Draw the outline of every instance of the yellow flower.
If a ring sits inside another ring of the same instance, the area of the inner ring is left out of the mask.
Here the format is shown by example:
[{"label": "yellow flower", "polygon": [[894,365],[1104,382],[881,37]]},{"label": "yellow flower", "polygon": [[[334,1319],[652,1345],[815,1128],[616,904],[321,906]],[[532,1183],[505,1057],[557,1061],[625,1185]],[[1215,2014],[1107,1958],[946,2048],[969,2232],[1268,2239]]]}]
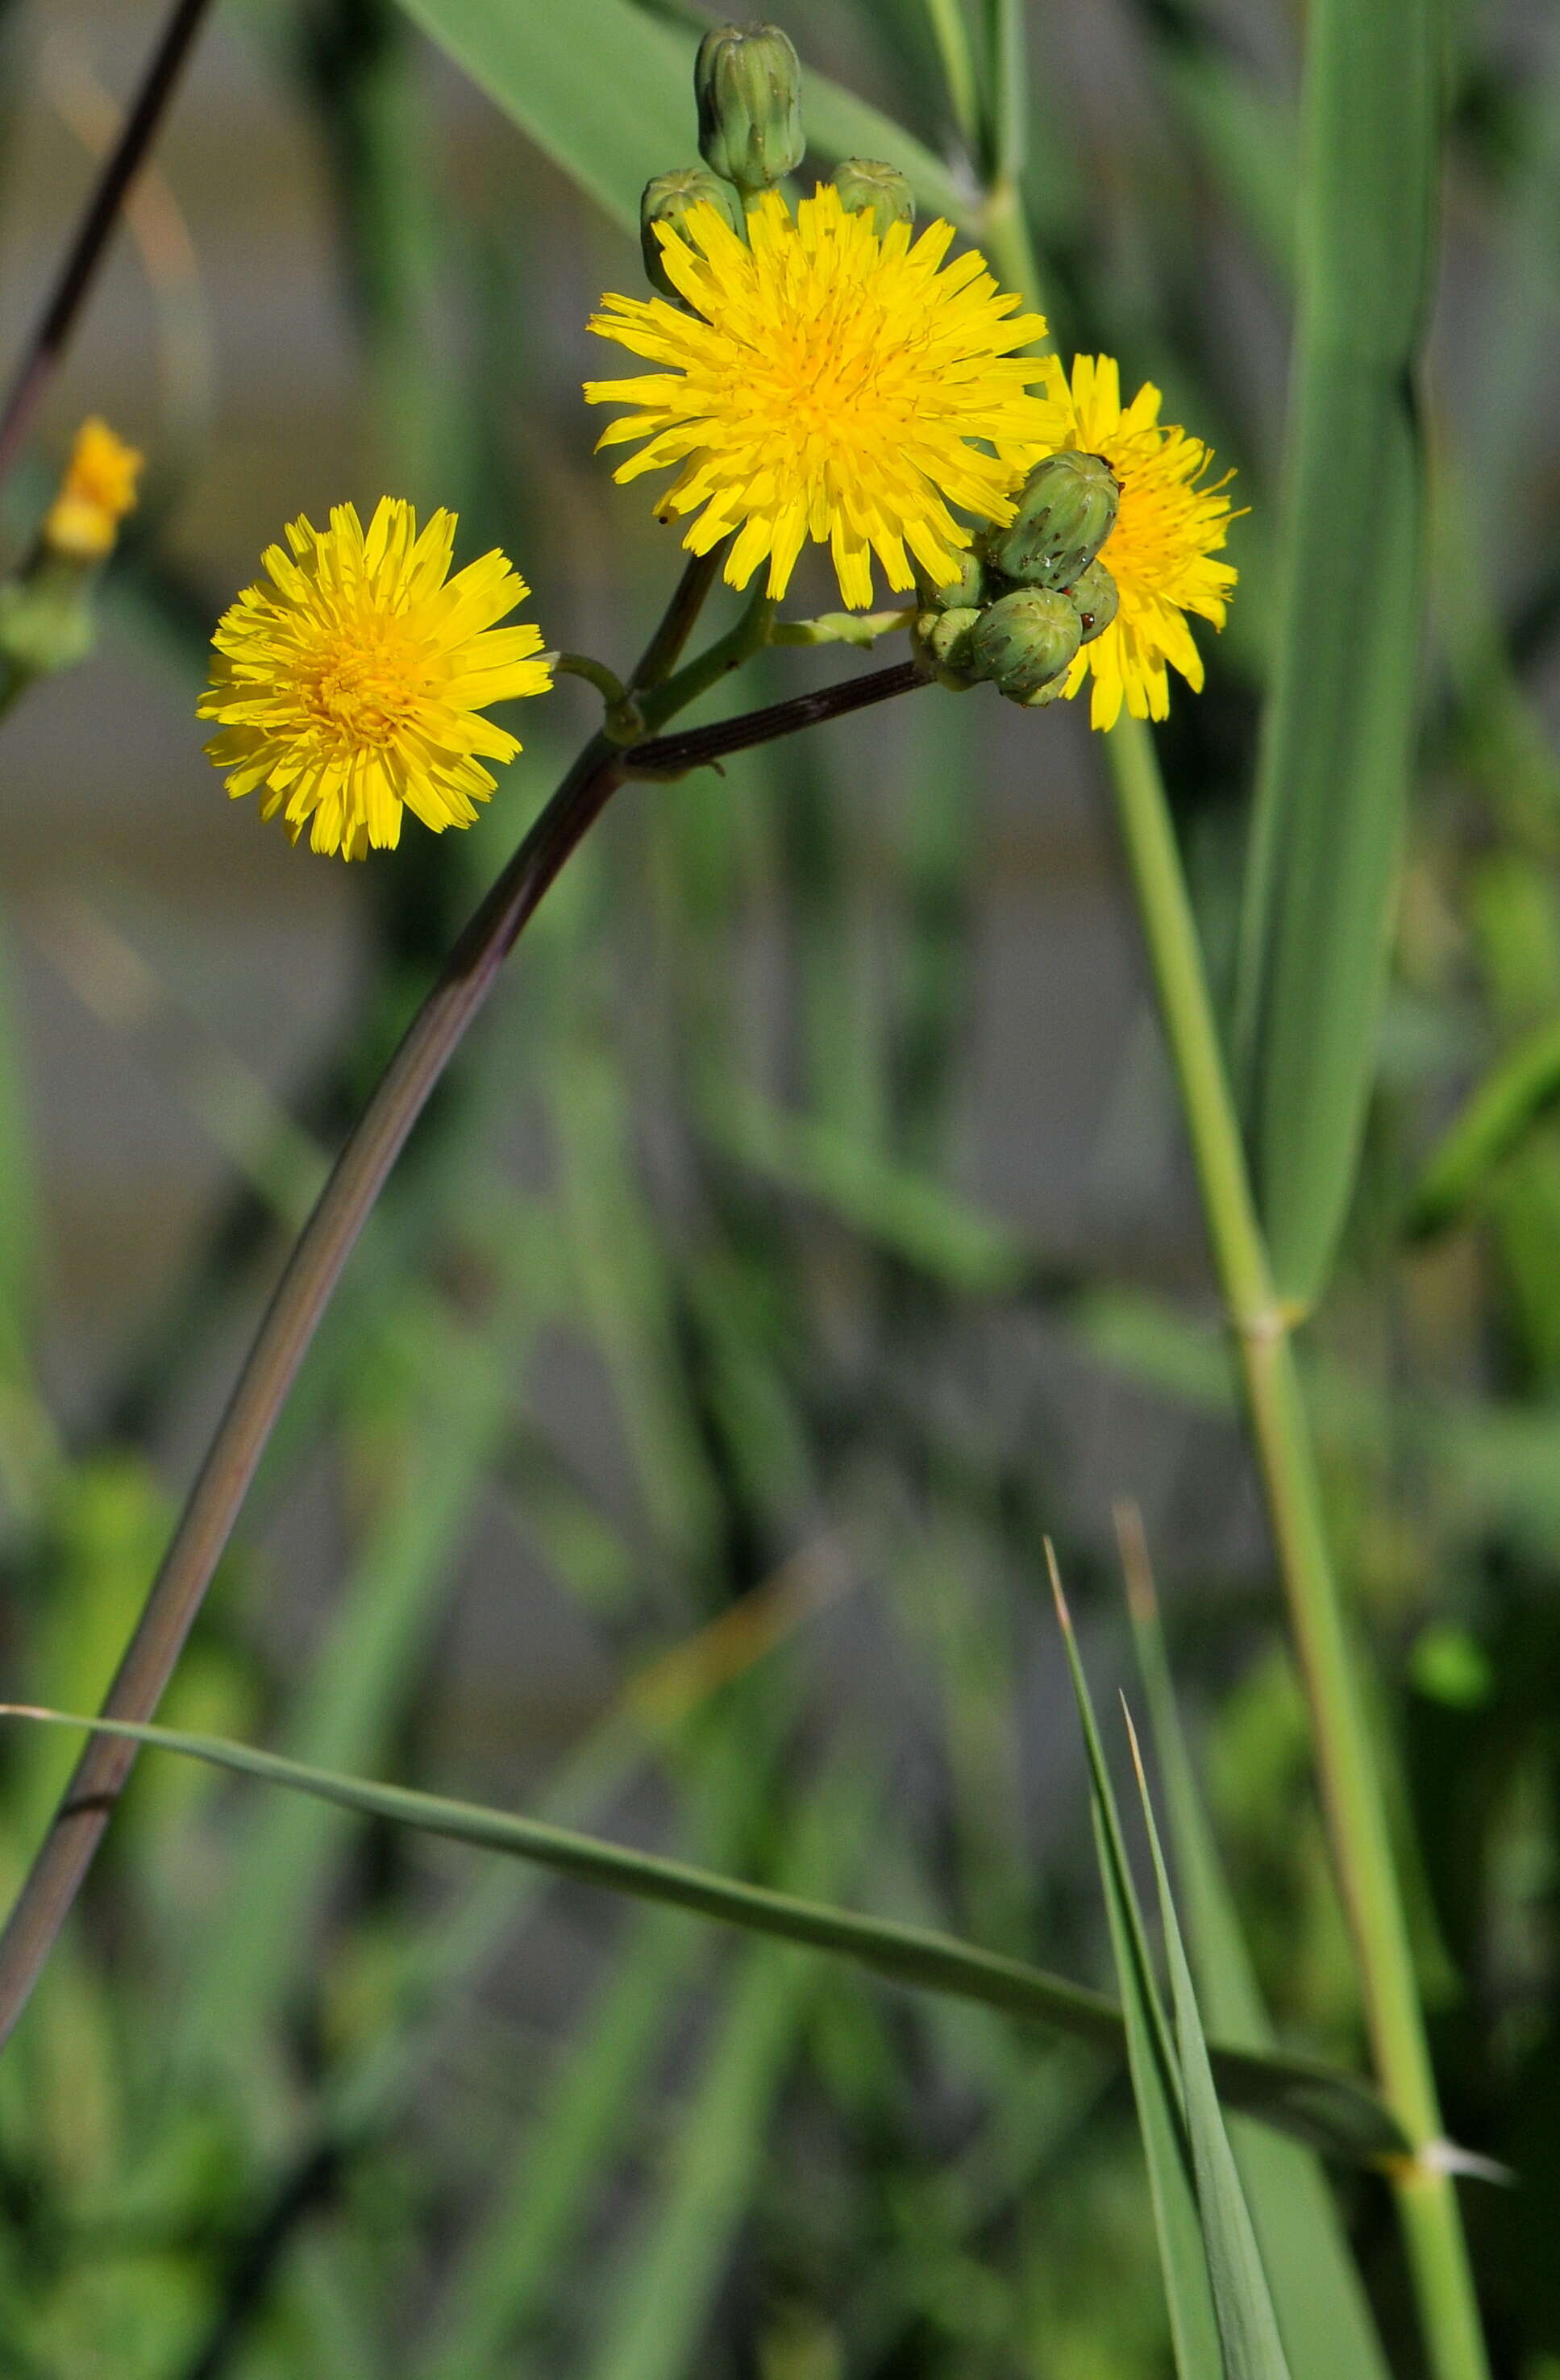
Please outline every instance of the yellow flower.
[{"label": "yellow flower", "polygon": [[482,759],[509,760],[522,748],[516,738],[479,715],[488,705],[547,690],[552,667],[535,625],[495,627],[529,592],[525,583],[496,549],[449,578],[456,516],[439,509],[419,535],[413,507],[388,496],[381,501],[366,533],[352,504],[333,508],[323,533],[301,516],[261,558],[268,578],[247,588],[218,623],[212,683],[197,714],[220,725],[207,750],[235,798],[263,787],[262,816],[277,814],[295,843],[308,823],[312,849],[350,860],[398,843],[405,808],[434,832],[472,823],[497,783]]},{"label": "yellow flower", "polygon": [[690,207],[677,225],[658,225],[666,273],[689,307],[610,296],[589,327],[661,368],[647,376],[586,383],[587,403],[626,403],[636,409],[606,430],[600,446],[648,440],[614,475],[621,481],[672,464],[682,468],[659,507],[662,519],[696,515],[683,543],[702,553],[736,530],[724,577],[740,589],[768,557],[768,594],[783,595],[804,541],[828,542],[845,604],[869,606],[875,552],[892,589],[913,586],[907,547],[933,585],[952,581],[972,535],[948,507],[1005,523],[1019,455],[1046,436],[1044,409],[1026,385],[1043,376],[1041,360],[1011,353],[1044,334],[1042,318],[1019,313],[974,252],[942,265],[954,230],[937,221],[913,242],[904,223],[877,237],[870,212],[848,212],[832,186],[822,186],[793,220],[780,194],[768,191],[747,216],[748,245],[704,201]]},{"label": "yellow flower", "polygon": [[1070,383],[1058,358],[1048,357],[1046,399],[1053,419],[1041,453],[1073,448],[1107,460],[1121,489],[1117,520],[1099,554],[1119,589],[1119,610],[1112,624],[1077,653],[1063,689],[1070,697],[1093,675],[1091,720],[1096,729],[1113,726],[1124,702],[1133,717],[1163,719],[1168,712],[1167,662],[1197,690],[1203,683],[1203,665],[1183,614],[1190,611],[1222,627],[1236,569],[1212,558],[1224,544],[1232,513],[1224,480],[1199,485],[1213,456],[1202,442],[1158,421],[1161,394],[1146,383],[1126,408],[1120,403],[1119,366],[1112,358],[1076,357]]},{"label": "yellow flower", "polygon": [[103,561],[113,549],[119,522],[137,502],[137,480],[144,461],[141,455],[122,442],[100,418],[87,419],[78,432],[65,478],[42,524],[42,540],[49,550],[74,561],[91,563]]}]

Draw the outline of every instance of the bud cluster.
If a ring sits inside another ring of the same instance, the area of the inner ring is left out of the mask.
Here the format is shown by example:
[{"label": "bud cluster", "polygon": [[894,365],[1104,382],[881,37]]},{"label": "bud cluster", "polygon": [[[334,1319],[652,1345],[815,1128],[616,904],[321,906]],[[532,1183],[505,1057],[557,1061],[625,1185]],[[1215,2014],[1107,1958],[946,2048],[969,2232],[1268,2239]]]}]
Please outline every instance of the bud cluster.
[{"label": "bud cluster", "polygon": [[1115,523],[1120,491],[1107,465],[1097,456],[1067,449],[1046,457],[1031,471],[1021,491],[1013,521],[978,537],[957,582],[929,591],[914,629],[915,641],[943,684],[961,689],[987,681],[1012,701],[1034,708],[1056,698],[1078,650],[1110,625],[1119,604],[1115,582],[1098,555]]},{"label": "bud cluster", "polygon": [[[679,167],[657,176],[647,184],[641,199],[641,244],[647,277],[659,294],[677,303],[682,301],[665,269],[658,225],[680,230],[692,205],[710,203],[737,234],[743,234],[746,207],[799,166],[805,151],[799,59],[790,38],[776,25],[717,25],[703,37],[696,55],[694,79],[702,167]],[[909,181],[896,167],[879,161],[853,158],[842,161],[831,179],[847,212],[869,213],[880,240],[897,223],[913,224],[915,207]]]}]

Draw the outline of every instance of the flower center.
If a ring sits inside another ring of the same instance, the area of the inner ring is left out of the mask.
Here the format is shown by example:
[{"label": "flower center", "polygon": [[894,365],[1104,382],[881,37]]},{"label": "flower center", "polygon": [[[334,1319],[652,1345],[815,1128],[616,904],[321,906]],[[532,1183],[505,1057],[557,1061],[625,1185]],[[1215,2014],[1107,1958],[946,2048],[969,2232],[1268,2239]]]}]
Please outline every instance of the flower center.
[{"label": "flower center", "polygon": [[297,689],[303,710],[337,750],[357,752],[392,745],[425,698],[426,690],[414,656],[404,640],[393,634],[373,635],[359,625],[323,640],[299,665]]},{"label": "flower center", "polygon": [[854,316],[847,316],[841,301],[777,327],[768,354],[753,358],[748,368],[746,400],[768,437],[777,438],[795,455],[820,440],[836,452],[849,452],[898,421],[903,410],[904,343],[887,335],[879,313],[856,292]]}]

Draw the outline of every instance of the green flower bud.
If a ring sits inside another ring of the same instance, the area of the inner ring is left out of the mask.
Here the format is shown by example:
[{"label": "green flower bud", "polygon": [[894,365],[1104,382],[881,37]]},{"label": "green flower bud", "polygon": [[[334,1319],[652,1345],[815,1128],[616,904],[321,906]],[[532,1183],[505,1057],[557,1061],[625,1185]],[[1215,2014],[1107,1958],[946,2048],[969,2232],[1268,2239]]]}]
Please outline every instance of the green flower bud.
[{"label": "green flower bud", "polygon": [[695,70],[700,152],[709,168],[744,192],[758,191],[796,168],[805,148],[800,107],[800,65],[795,49],[783,30],[759,22],[744,28],[730,23],[711,30],[700,42]]},{"label": "green flower bud", "polygon": [[661,295],[681,303],[681,297],[665,271],[661,244],[653,226],[663,223],[681,230],[687,211],[697,201],[708,201],[737,235],[744,230],[740,205],[729,184],[706,169],[686,167],[659,175],[647,184],[640,204],[641,242],[646,273],[653,287]]},{"label": "green flower bud", "polygon": [[915,212],[913,196],[908,179],[895,167],[878,161],[852,158],[841,162],[831,177],[846,212],[871,212],[875,232],[881,241],[895,223],[913,224]]},{"label": "green flower bud", "polygon": [[45,547],[39,552],[23,577],[0,584],[0,690],[73,666],[91,653],[96,638],[91,594],[96,567],[52,553]]},{"label": "green flower bud", "polygon": [[939,683],[962,691],[974,683],[977,674],[971,662],[971,639],[982,615],[974,606],[938,610],[924,610],[915,620],[913,636],[916,647],[935,666]]},{"label": "green flower bud", "polygon": [[969,667],[1010,699],[1024,704],[1060,677],[1079,650],[1082,633],[1078,613],[1064,594],[1027,587],[1014,591],[984,610],[970,635],[967,650]]},{"label": "green flower bud", "polygon": [[1119,606],[1119,593],[1116,581],[1102,561],[1095,559],[1066,590],[1069,600],[1079,614],[1082,633],[1082,641],[1087,645],[1114,621]]},{"label": "green flower bud", "polygon": [[991,556],[1004,576],[1024,587],[1057,589],[1072,585],[1099,552],[1115,523],[1119,492],[1117,482],[1103,458],[1065,449],[1046,458],[1032,470],[1020,495],[1015,520],[990,539]]},{"label": "green flower bud", "polygon": [[925,587],[924,601],[932,610],[952,610],[971,607],[981,608],[991,597],[985,565],[975,552],[968,551],[963,553],[959,576],[946,586]]}]

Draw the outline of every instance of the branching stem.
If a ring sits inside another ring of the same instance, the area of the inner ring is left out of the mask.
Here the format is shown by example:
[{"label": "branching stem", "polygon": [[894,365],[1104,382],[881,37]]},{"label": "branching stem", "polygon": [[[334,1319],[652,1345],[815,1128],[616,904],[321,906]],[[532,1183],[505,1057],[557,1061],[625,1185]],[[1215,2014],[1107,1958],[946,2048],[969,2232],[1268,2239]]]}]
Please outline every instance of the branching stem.
[{"label": "branching stem", "polygon": [[[670,776],[895,695],[924,681],[907,663],[685,735],[645,741],[625,751],[599,734],[587,745],[464,931],[346,1142],[276,1287],[104,1703],[105,1718],[151,1720],[236,1522],[249,1483],[339,1277],[408,1135],[490,992],[507,955],[555,878],[623,783],[634,776]],[[132,1742],[100,1734],[90,1741],[0,1937],[0,2044],[13,2030],[80,1885],[136,1756]],[[701,569],[685,577],[635,676],[645,713],[663,721],[765,639],[773,607],[759,598],[731,633],[680,675],[665,681],[714,573]]]}]

